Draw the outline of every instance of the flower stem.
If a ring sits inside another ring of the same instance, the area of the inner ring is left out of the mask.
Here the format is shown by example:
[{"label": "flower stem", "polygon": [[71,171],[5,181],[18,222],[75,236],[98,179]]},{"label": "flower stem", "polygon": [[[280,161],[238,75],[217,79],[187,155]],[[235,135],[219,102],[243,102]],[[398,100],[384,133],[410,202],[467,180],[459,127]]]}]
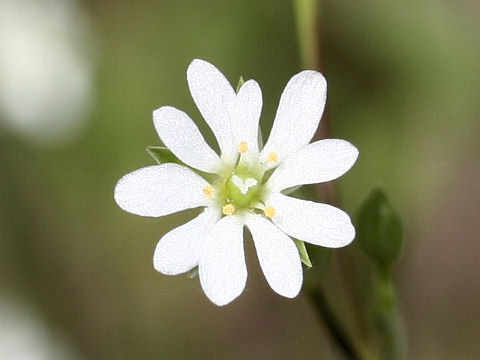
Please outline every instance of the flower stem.
[{"label": "flower stem", "polygon": [[357,355],[353,345],[330,307],[325,296],[321,286],[319,285],[309,288],[308,293],[321,319],[329,329],[331,335],[348,360],[356,360],[361,359]]},{"label": "flower stem", "polygon": [[320,47],[318,34],[319,2],[318,0],[294,0],[297,24],[297,31],[299,43],[301,60],[302,66],[311,69],[320,69],[320,57],[318,56]]},{"label": "flower stem", "polygon": [[400,316],[396,302],[396,296],[391,272],[388,270],[386,271],[378,271],[374,285],[374,315],[375,325],[379,334],[381,359],[389,360],[394,359],[399,359],[404,356],[406,347],[406,340]]},{"label": "flower stem", "polygon": [[[300,56],[301,64],[303,68],[322,71],[320,44],[321,40],[320,35],[321,31],[319,19],[320,19],[320,0],[294,0]],[[331,204],[335,203],[335,193],[331,181],[318,185],[319,195],[323,202]],[[329,137],[329,127],[328,114],[325,113],[314,137],[316,139],[323,139]]]},{"label": "flower stem", "polygon": [[[317,70],[321,70],[320,33],[320,0],[294,0],[301,63],[303,68]],[[373,358],[359,344],[355,343],[353,338],[348,334],[345,328],[341,323],[330,306],[324,293],[321,280],[317,275],[306,288],[309,296],[320,318],[325,324],[329,330],[333,339],[346,358],[352,360],[365,360]],[[331,182],[320,184],[316,188],[316,195],[320,198],[322,202],[331,204],[335,203],[335,192]],[[321,124],[314,137],[316,139],[328,138],[329,127],[328,116],[324,114]]]}]

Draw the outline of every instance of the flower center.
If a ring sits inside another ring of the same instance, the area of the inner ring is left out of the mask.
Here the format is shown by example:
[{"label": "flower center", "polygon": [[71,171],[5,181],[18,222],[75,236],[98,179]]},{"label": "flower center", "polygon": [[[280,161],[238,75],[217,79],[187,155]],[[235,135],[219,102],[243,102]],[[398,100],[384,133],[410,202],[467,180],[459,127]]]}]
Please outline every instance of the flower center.
[{"label": "flower center", "polygon": [[235,172],[230,176],[226,182],[225,186],[226,196],[228,200],[238,207],[246,206],[252,203],[253,200],[255,200],[260,189],[260,181],[251,174],[247,172]]}]

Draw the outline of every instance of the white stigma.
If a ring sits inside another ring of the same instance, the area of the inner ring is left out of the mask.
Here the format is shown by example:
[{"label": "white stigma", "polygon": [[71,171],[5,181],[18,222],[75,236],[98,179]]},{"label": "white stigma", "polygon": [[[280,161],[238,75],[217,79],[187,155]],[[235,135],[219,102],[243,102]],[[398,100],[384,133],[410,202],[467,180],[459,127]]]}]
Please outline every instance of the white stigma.
[{"label": "white stigma", "polygon": [[258,182],[255,178],[251,178],[243,179],[236,175],[231,176],[231,180],[233,183],[240,191],[243,195],[247,194],[248,190],[252,187],[257,185],[259,183]]}]

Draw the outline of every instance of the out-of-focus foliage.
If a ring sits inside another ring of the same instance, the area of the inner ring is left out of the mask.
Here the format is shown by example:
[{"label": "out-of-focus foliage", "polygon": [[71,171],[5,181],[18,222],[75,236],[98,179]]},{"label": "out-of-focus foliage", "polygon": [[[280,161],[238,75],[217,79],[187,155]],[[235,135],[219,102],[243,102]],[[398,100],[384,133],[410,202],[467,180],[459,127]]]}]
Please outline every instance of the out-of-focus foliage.
[{"label": "out-of-focus foliage", "polygon": [[[276,297],[263,280],[251,242],[246,241],[249,275],[246,293],[229,307],[220,309],[209,304],[195,279],[185,276],[169,277],[154,272],[152,265],[153,249],[162,235],[195,215],[195,210],[160,219],[141,218],[121,211],[113,201],[113,186],[124,173],[155,162],[144,152],[147,145],[161,145],[152,124],[152,110],[167,104],[186,110],[201,126],[212,146],[216,146],[188,92],[185,70],[192,59],[200,57],[218,65],[235,86],[240,76],[260,82],[264,99],[262,130],[267,135],[281,91],[289,78],[300,70],[292,3],[285,1],[127,1],[85,0],[80,3],[88,15],[100,61],[93,93],[95,99],[86,130],[60,148],[45,148],[2,127],[0,136],[0,285],[3,292],[35,306],[53,331],[61,332],[84,359],[246,359],[328,358],[335,353],[304,295],[293,301]],[[410,332],[409,358],[423,360],[444,358],[475,359],[480,356],[478,347],[480,287],[476,253],[480,252],[476,219],[480,210],[478,145],[480,106],[478,102],[480,49],[478,40],[480,9],[475,1],[328,1],[320,2],[322,67],[329,86],[327,114],[331,136],[349,140],[361,150],[358,163],[336,184],[343,207],[352,214],[374,184],[383,186],[404,217],[408,241],[404,258],[398,265],[400,285],[398,291]],[[324,284],[342,283],[352,274],[336,271],[335,264],[348,260],[348,248],[335,254]],[[356,323],[351,304],[333,289],[328,296],[351,324]],[[313,268],[305,271],[315,272],[315,254],[311,254]],[[361,283],[351,288],[362,293]],[[0,123],[8,121],[2,112]]]}]

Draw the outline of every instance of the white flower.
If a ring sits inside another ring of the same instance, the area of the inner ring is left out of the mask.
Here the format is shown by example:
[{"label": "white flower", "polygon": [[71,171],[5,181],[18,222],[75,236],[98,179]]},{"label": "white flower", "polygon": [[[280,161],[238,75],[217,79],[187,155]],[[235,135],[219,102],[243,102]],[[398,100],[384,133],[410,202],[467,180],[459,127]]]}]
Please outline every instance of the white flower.
[{"label": "white flower", "polygon": [[[248,80],[236,93],[224,75],[210,63],[197,59],[190,64],[187,73],[188,83],[192,97],[217,139],[221,152],[220,156],[206,143],[198,128],[187,114],[173,107],[166,106],[153,111],[154,125],[163,143],[187,166],[171,163],[145,167],[128,174],[119,181],[115,189],[115,200],[122,209],[137,215],[159,217],[190,208],[203,207],[204,211],[194,219],[164,235],[157,245],[154,256],[154,268],[163,274],[174,275],[186,272],[197,266],[201,285],[208,298],[217,305],[225,305],[240,295],[246,284],[247,276],[243,240],[243,226],[247,227],[252,235],[262,270],[271,288],[282,296],[293,298],[300,292],[303,277],[300,256],[292,237],[312,244],[335,248],[347,245],[354,239],[355,231],[348,215],[341,210],[329,205],[294,198],[284,194],[286,189],[336,179],[350,169],[358,157],[358,150],[348,142],[335,139],[322,140],[309,144],[318,126],[326,101],[326,81],[320,73],[309,70],[303,71],[291,78],[283,92],[269,138],[264,147],[260,149],[258,129],[262,103],[262,93],[256,81]],[[203,177],[194,172],[191,168],[213,175]]]},{"label": "white flower", "polygon": [[[97,62],[96,49],[96,36],[88,14],[78,0],[24,0],[4,1],[0,0],[0,125],[36,144],[63,144],[71,140],[85,128],[94,98],[94,74]],[[6,131],[0,128],[0,133]]]}]

